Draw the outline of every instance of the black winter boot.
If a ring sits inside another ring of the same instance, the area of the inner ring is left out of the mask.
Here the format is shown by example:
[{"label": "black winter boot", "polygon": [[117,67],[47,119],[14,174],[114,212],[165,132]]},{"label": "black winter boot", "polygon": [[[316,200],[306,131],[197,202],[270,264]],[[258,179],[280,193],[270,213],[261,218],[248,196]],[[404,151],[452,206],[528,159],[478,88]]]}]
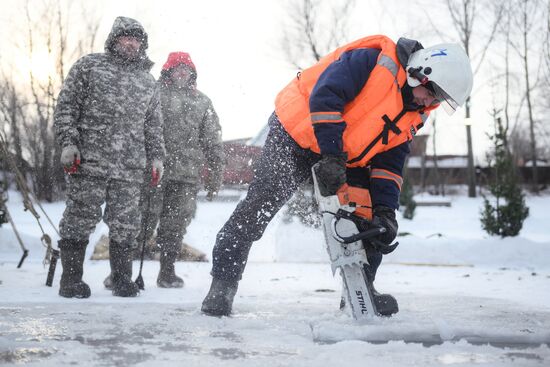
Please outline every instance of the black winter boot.
[{"label": "black winter boot", "polygon": [[140,294],[138,285],[132,280],[132,248],[127,245],[110,240],[110,260],[112,284],[112,293],[114,296],[125,297],[135,297]]},{"label": "black winter boot", "polygon": [[113,288],[113,284],[112,277],[111,273],[104,279],[103,283],[105,288],[109,290],[112,290]]},{"label": "black winter boot", "polygon": [[[391,316],[399,311],[397,300],[393,296],[389,294],[380,294],[372,285],[371,290],[374,300],[374,304],[377,314],[381,316]],[[342,296],[340,302],[339,308],[341,310],[345,309],[346,305],[346,298]]]},{"label": "black winter boot", "polygon": [[212,316],[229,316],[231,313],[233,301],[238,288],[238,281],[224,280],[213,278],[209,292],[203,301],[201,311],[206,314]]},{"label": "black winter boot", "polygon": [[60,296],[68,298],[88,298],[91,294],[90,287],[82,281],[83,271],[83,266],[86,248],[88,241],[81,241],[61,239],[58,244],[60,250],[60,254],[63,271],[61,276],[59,294]]},{"label": "black winter boot", "polygon": [[[374,301],[374,306],[378,315],[383,316],[391,316],[399,311],[397,300],[392,295],[388,294],[381,294],[375,289],[373,284],[379,263],[375,267],[371,267],[370,265],[364,264],[365,274],[368,280],[367,281],[367,285],[373,297]],[[344,309],[346,306],[346,299],[344,295],[342,295],[340,303],[340,310]]]},{"label": "black winter boot", "polygon": [[369,264],[364,264],[364,271],[367,278],[367,286],[370,290],[374,300],[374,305],[378,314],[382,316],[391,316],[399,311],[396,299],[391,294],[381,294],[375,289],[373,284],[374,282],[377,270],[382,260],[382,254],[373,253],[367,250]]},{"label": "black winter boot", "polygon": [[372,290],[376,311],[382,316],[391,316],[399,311],[398,304],[396,300],[392,295],[388,294],[380,294],[373,286]]},{"label": "black winter boot", "polygon": [[178,277],[175,273],[175,260],[177,256],[177,253],[173,253],[161,252],[160,263],[160,269],[157,280],[157,286],[163,288],[181,288],[184,286],[184,282],[182,278]]}]

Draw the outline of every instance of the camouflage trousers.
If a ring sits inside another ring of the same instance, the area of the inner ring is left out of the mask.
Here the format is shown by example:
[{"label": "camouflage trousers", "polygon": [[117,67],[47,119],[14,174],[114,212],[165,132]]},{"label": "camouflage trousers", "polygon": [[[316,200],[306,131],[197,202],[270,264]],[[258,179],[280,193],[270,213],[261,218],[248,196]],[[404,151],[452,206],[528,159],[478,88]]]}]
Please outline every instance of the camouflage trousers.
[{"label": "camouflage trousers", "polygon": [[157,245],[163,253],[167,256],[175,258],[180,252],[182,241],[187,228],[194,216],[197,208],[196,201],[198,190],[198,185],[194,184],[190,184],[174,181],[163,181],[160,187],[153,188],[147,187],[143,187],[140,203],[142,218],[141,231],[139,237],[139,241],[143,240],[143,234],[148,241],[153,235],[158,224],[157,235]]},{"label": "camouflage trousers", "polygon": [[105,209],[103,213],[103,219],[109,228],[109,238],[113,241],[134,247],[136,238],[139,231],[141,218],[139,209],[140,183],[75,174],[69,176],[66,206],[60,225],[60,234],[62,238],[79,241],[88,241],[90,234],[94,231],[97,224],[102,218],[102,211],[101,207],[105,202]]}]

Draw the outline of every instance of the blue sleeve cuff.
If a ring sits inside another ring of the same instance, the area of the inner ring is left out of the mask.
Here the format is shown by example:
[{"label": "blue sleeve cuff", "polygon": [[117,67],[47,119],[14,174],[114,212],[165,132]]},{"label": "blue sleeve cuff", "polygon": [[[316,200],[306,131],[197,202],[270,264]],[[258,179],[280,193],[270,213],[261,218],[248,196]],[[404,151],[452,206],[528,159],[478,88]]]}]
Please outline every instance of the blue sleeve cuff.
[{"label": "blue sleeve cuff", "polygon": [[320,154],[338,154],[343,152],[343,133],[346,127],[345,121],[340,123],[323,123],[313,124],[313,128],[320,150]]}]

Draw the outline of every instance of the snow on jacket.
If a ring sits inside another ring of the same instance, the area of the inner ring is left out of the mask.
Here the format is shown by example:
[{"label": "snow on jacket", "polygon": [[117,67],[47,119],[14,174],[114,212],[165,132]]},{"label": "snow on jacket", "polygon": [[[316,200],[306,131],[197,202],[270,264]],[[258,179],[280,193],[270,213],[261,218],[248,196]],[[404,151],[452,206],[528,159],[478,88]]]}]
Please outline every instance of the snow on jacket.
[{"label": "snow on jacket", "polygon": [[[155,159],[163,160],[165,154],[162,130],[162,120],[159,89],[150,71],[153,64],[144,53],[147,47],[147,35],[140,23],[130,18],[117,17],[105,44],[105,52],[87,55],[78,60],[71,68],[60,92],[54,116],[54,127],[57,138],[62,147],[73,144],[77,146],[81,154],[81,163],[79,173],[96,176],[132,181],[142,181],[146,162]],[[118,37],[123,35],[141,36],[142,44],[139,57],[135,60],[129,61],[118,56],[114,50],[114,45]]]},{"label": "snow on jacket", "polygon": [[[224,154],[219,119],[209,98],[203,93],[196,89],[196,69],[187,53],[180,52],[170,54],[168,59],[163,68],[159,82],[161,93],[161,100],[164,122],[164,136],[166,147],[165,180],[184,182],[192,184],[199,184],[202,170],[205,166],[208,171],[206,186],[218,189],[221,185],[224,163]],[[192,77],[184,88],[178,87],[171,82],[170,75],[172,69],[181,64],[188,66],[192,72]]]}]

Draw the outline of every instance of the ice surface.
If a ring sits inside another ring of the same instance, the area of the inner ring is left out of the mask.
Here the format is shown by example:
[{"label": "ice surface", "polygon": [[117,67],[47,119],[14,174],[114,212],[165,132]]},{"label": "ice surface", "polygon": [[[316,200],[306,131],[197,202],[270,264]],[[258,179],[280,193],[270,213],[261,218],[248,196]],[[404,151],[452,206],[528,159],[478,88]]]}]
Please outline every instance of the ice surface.
[{"label": "ice surface", "polygon": [[[520,236],[504,240],[487,236],[481,229],[478,220],[482,200],[452,197],[452,207],[419,207],[413,221],[400,220],[400,230],[411,234],[400,238],[401,246],[384,260],[375,285],[381,291],[392,293],[399,301],[400,311],[395,317],[358,324],[345,312],[339,311],[340,280],[332,277],[324,250],[320,231],[304,227],[296,221],[285,225],[278,215],[269,226],[263,239],[253,246],[249,263],[234,304],[234,315],[229,318],[212,318],[200,314],[200,304],[208,289],[210,264],[177,262],[177,272],[186,282],[185,288],[177,290],[156,288],[158,262],[146,262],[144,268],[145,290],[135,299],[116,298],[103,288],[102,281],[109,271],[108,261],[86,260],[84,278],[91,286],[92,296],[84,301],[58,297],[59,267],[52,288],[44,286],[47,271],[40,262],[44,254],[39,231],[30,214],[23,211],[18,195],[10,191],[9,208],[31,254],[21,269],[15,269],[21,252],[9,225],[0,227],[0,365],[169,366],[175,365],[198,366],[218,365],[237,366],[334,366],[354,364],[385,366],[421,365],[544,366],[550,363],[550,244],[549,218],[546,209],[550,203],[550,196],[528,197],[531,213]],[[235,206],[235,202],[199,202],[198,212],[186,238],[188,243],[210,254],[216,234]],[[64,208],[63,202],[44,205],[56,224]],[[102,223],[91,237],[93,242],[108,230]]]}]

